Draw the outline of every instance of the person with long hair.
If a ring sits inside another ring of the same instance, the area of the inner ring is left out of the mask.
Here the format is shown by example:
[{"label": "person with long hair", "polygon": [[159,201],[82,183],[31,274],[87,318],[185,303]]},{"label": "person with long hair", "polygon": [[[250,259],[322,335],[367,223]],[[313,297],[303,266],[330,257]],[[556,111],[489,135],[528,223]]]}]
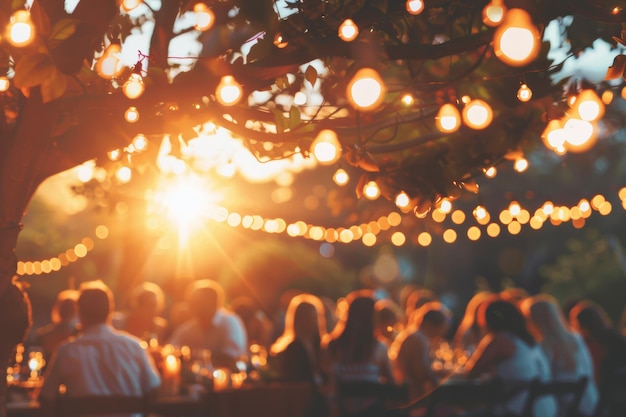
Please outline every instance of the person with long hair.
[{"label": "person with long hair", "polygon": [[593,301],[583,300],[574,306],[570,312],[570,322],[574,330],[580,333],[589,349],[594,365],[596,382],[600,391],[602,401],[609,409],[609,416],[622,415],[624,404],[624,391],[626,375],[626,339],[618,330],[613,327],[613,323],[604,309]]},{"label": "person with long hair", "polygon": [[457,328],[452,340],[454,348],[472,353],[484,335],[481,327],[478,321],[478,314],[480,306],[484,303],[498,297],[493,293],[489,291],[478,291],[467,303],[463,317]]},{"label": "person with long hair", "polygon": [[303,293],[295,296],[291,299],[286,311],[284,332],[271,346],[270,353],[279,379],[291,381],[310,381],[320,385],[324,380],[321,366],[321,340],[326,334],[325,314],[323,302],[315,295]]},{"label": "person with long hair", "polygon": [[[529,383],[534,380],[546,381],[550,379],[550,370],[545,356],[541,351],[527,326],[525,318],[516,306],[510,302],[499,299],[490,302],[481,312],[480,320],[484,321],[488,332],[479,344],[476,351],[470,358],[466,366],[467,373],[470,378],[477,378],[487,374],[498,379],[507,384]],[[528,390],[522,390],[496,406],[495,415],[521,415],[528,397]],[[545,396],[536,400],[534,406],[532,417],[554,417],[557,412],[557,404],[553,396]]]},{"label": "person with long hair", "polygon": [[[593,365],[589,351],[580,335],[575,332],[571,331],[554,297],[546,294],[528,297],[521,304],[521,310],[529,321],[531,329],[536,336],[543,351],[548,359],[551,369],[552,379],[562,381],[575,381],[582,377],[588,377],[587,385],[580,400],[578,412],[581,416],[589,416],[594,413],[598,400],[598,390],[593,378]],[[565,409],[570,398],[558,398],[560,409]]]},{"label": "person with long hair", "polygon": [[[352,382],[393,383],[393,376],[386,345],[377,338],[375,332],[375,299],[373,291],[367,290],[358,290],[349,294],[343,302],[347,308],[340,306],[339,310],[342,314],[337,324],[327,339],[323,344],[327,359],[327,367],[330,376],[331,386],[336,387],[341,383]],[[383,405],[380,398],[338,398],[340,410],[352,416],[362,416],[379,415],[382,410]]]}]

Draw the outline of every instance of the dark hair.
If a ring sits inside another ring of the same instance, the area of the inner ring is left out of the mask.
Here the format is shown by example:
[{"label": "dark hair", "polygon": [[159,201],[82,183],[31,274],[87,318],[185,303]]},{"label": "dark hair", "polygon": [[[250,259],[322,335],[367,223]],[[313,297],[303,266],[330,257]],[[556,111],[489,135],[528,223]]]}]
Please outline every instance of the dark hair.
[{"label": "dark hair", "polygon": [[490,331],[497,332],[508,332],[513,334],[530,346],[534,346],[536,342],[534,338],[529,331],[527,326],[526,319],[518,308],[511,302],[503,300],[495,300],[489,304],[485,310],[485,321]]},{"label": "dark hair", "polygon": [[435,326],[439,326],[443,325],[447,323],[448,319],[446,315],[443,311],[439,310],[428,310],[424,315],[422,319],[422,325],[426,323],[431,324]]},{"label": "dark hair", "polygon": [[110,314],[114,308],[113,296],[111,290],[101,281],[98,280],[82,283],[79,289],[80,294],[78,300],[78,305],[80,318],[82,325],[90,325],[106,323]]},{"label": "dark hair", "polygon": [[570,311],[570,321],[576,328],[587,330],[592,337],[599,341],[603,341],[613,329],[613,323],[604,309],[596,303],[588,300],[583,300],[576,304]]},{"label": "dark hair", "polygon": [[347,297],[348,307],[347,316],[337,336],[333,330],[333,340],[329,343],[332,345],[331,349],[339,349],[341,355],[354,362],[363,362],[368,360],[371,356],[377,341],[374,330],[375,306],[374,293],[368,290],[359,290],[349,294]]}]

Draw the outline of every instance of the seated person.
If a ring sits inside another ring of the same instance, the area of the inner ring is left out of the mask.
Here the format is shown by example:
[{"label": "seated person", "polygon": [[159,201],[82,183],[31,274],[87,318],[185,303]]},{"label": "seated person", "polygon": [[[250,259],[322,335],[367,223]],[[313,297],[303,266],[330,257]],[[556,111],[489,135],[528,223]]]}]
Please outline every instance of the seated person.
[{"label": "seated person", "polygon": [[192,351],[207,350],[211,351],[212,364],[217,368],[222,367],[235,369],[238,360],[247,354],[247,336],[243,322],[236,314],[224,308],[224,290],[217,282],[204,278],[193,283],[189,289],[187,297],[193,317],[174,330],[168,342],[177,347],[188,346]]},{"label": "seated person", "polygon": [[397,384],[407,384],[409,393],[410,399],[418,399],[432,391],[439,384],[440,377],[432,368],[431,350],[435,347],[447,331],[448,321],[447,309],[438,302],[429,302],[418,309],[414,313],[407,329],[398,336],[389,351],[389,355],[393,362],[394,372]]},{"label": "seated person", "polygon": [[53,306],[51,312],[51,323],[36,330],[35,340],[35,344],[42,347],[47,361],[60,344],[77,335],[79,330],[78,323],[78,308],[77,306],[78,292],[74,290],[64,290],[59,293]]},{"label": "seated person", "polygon": [[155,339],[162,345],[164,335],[167,328],[167,320],[161,316],[164,309],[165,300],[163,292],[157,284],[150,282],[145,282],[134,289],[131,296],[130,309],[124,312],[118,312],[113,314],[112,324],[116,329],[125,331],[143,340]]},{"label": "seated person", "polygon": [[141,347],[140,340],[126,333],[115,330],[109,323],[113,305],[113,296],[109,288],[100,280],[83,283],[79,288],[78,311],[82,332],[80,336],[58,347],[49,364],[44,375],[44,382],[39,398],[43,406],[50,406],[59,393],[62,385],[66,396],[77,397],[104,395],[111,395],[140,397],[154,393],[161,381],[153,362],[145,350]]},{"label": "seated person", "polygon": [[[498,299],[488,302],[480,312],[479,321],[486,326],[487,332],[466,365],[467,374],[471,378],[477,378],[487,375],[497,378],[506,384],[529,383],[534,380],[547,381],[551,379],[549,363],[545,355],[530,332],[524,317],[517,307],[511,302]],[[497,406],[493,414],[497,416],[521,415],[526,405],[529,390],[522,390]],[[553,417],[557,415],[557,404],[554,396],[545,396],[536,400],[530,417]]]}]

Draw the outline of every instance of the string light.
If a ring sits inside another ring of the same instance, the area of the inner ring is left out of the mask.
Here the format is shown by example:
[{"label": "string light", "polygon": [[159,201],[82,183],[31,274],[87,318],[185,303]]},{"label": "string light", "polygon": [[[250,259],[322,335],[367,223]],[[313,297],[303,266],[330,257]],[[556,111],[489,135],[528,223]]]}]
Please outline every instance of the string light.
[{"label": "string light", "polygon": [[522,83],[519,88],[517,93],[517,97],[520,102],[527,102],[531,100],[532,96],[532,91],[528,86],[527,84],[523,83]]},{"label": "string light", "polygon": [[520,66],[527,65],[535,59],[539,52],[540,38],[540,32],[533,24],[530,15],[524,9],[514,8],[506,12],[502,21],[494,34],[494,39],[493,44],[495,55],[507,65],[516,66]]},{"label": "string light", "polygon": [[350,19],[345,19],[339,27],[338,34],[339,38],[346,42],[350,42],[357,38],[359,31],[358,26],[354,22],[354,21]]},{"label": "string light", "polygon": [[461,122],[461,115],[457,107],[449,103],[445,103],[440,109],[436,117],[436,123],[438,130],[444,133],[452,133],[456,131],[460,128]]},{"label": "string light", "polygon": [[30,44],[35,39],[35,28],[29,12],[25,10],[17,10],[11,15],[9,24],[7,30],[7,41],[16,47],[24,47]]},{"label": "string light", "polygon": [[407,0],[406,3],[406,11],[412,15],[419,15],[424,10],[425,6],[424,1],[422,0]]},{"label": "string light", "polygon": [[227,106],[231,106],[237,104],[242,97],[243,93],[241,85],[236,81],[234,77],[230,75],[227,75],[222,77],[216,89],[216,98],[222,105]]},{"label": "string light", "polygon": [[349,82],[347,89],[347,97],[350,103],[356,108],[363,111],[368,111],[376,109],[383,102],[385,91],[385,87],[379,74],[373,68],[360,68]]},{"label": "string light", "polygon": [[337,135],[333,130],[325,129],[320,131],[311,145],[310,151],[318,162],[323,165],[331,165],[340,159],[342,152],[341,146],[337,137]]},{"label": "string light", "polygon": [[483,19],[483,23],[487,26],[494,27],[499,25],[502,21],[506,12],[506,8],[504,5],[502,0],[493,0],[483,7],[482,13]]},{"label": "string light", "polygon": [[133,72],[123,86],[123,92],[126,97],[130,99],[135,99],[141,96],[145,90],[145,85],[143,81],[143,78],[139,72]]},{"label": "string light", "polygon": [[5,92],[9,89],[10,85],[10,83],[9,79],[5,76],[0,76],[0,92]]},{"label": "string light", "polygon": [[212,28],[214,24],[215,20],[215,16],[212,10],[207,7],[204,3],[197,3],[194,5],[194,9],[195,21],[194,28],[199,31],[206,31]]},{"label": "string light", "polygon": [[469,127],[476,130],[480,130],[488,127],[493,119],[493,112],[489,104],[482,100],[478,99],[474,99],[467,103],[463,109],[462,116],[464,123]]}]

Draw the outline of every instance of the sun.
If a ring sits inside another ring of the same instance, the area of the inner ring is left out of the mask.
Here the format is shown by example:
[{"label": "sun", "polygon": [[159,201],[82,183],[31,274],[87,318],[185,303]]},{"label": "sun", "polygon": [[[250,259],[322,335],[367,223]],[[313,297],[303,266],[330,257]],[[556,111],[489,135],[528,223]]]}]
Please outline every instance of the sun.
[{"label": "sun", "polygon": [[152,198],[153,209],[161,214],[178,232],[180,245],[186,246],[191,238],[192,233],[203,226],[217,207],[223,196],[215,191],[207,177],[200,177],[192,174],[188,174],[169,179],[163,178],[159,181]]}]

